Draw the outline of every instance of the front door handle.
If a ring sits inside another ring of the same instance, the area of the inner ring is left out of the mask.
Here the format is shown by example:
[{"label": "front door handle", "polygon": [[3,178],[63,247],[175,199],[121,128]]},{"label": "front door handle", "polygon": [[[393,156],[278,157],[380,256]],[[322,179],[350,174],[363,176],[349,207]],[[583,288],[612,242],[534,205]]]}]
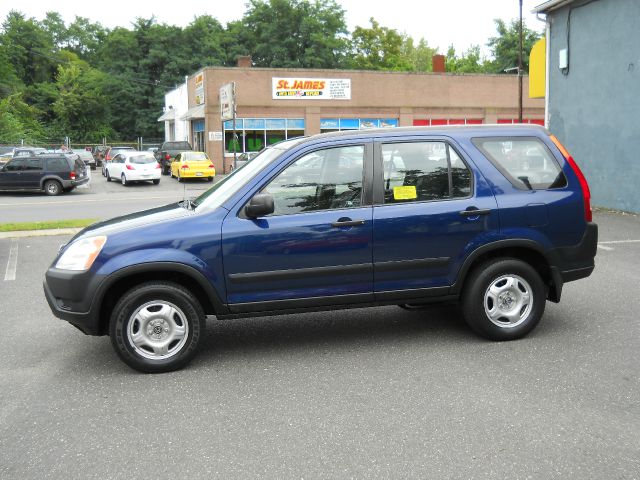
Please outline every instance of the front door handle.
[{"label": "front door handle", "polygon": [[341,219],[336,222],[334,222],[330,225],[333,227],[347,227],[363,225],[365,224],[365,220],[352,220],[348,219],[343,220]]},{"label": "front door handle", "polygon": [[491,209],[483,209],[472,208],[458,212],[463,216],[466,217],[474,217],[482,215],[487,215],[491,213]]}]

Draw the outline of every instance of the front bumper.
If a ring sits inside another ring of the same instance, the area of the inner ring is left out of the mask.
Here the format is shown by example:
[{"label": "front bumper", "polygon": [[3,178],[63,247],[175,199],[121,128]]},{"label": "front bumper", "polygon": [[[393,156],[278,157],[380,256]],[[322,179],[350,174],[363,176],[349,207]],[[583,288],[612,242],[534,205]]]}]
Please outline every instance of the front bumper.
[{"label": "front bumper", "polygon": [[102,335],[100,324],[99,312],[95,306],[96,294],[103,278],[89,272],[73,272],[50,268],[45,275],[43,286],[46,299],[54,315],[59,318],[67,321],[88,335]]}]

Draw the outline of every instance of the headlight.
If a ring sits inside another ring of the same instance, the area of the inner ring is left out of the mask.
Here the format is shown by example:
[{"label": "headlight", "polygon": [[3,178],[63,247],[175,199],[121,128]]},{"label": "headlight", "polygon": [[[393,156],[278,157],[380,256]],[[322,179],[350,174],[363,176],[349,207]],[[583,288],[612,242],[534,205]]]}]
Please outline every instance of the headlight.
[{"label": "headlight", "polygon": [[107,236],[97,236],[82,239],[75,242],[66,249],[56,264],[56,268],[65,270],[84,271],[90,268],[106,242]]}]

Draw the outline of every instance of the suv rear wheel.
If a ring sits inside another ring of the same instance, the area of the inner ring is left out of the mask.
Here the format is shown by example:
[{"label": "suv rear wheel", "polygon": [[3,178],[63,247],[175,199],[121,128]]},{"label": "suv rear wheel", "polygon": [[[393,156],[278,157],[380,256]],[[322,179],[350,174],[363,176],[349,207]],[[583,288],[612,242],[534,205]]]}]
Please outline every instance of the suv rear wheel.
[{"label": "suv rear wheel", "polygon": [[205,330],[205,315],[197,299],[186,289],[176,284],[168,282],[150,282],[139,285],[122,297],[113,310],[110,323],[110,335],[113,347],[121,359],[132,368],[147,373],[158,373],[176,370],[186,365],[195,355]]},{"label": "suv rear wheel", "polygon": [[59,195],[62,191],[62,185],[56,180],[47,180],[44,184],[43,188],[44,188],[45,193],[52,196]]},{"label": "suv rear wheel", "polygon": [[535,269],[525,262],[512,258],[498,258],[482,263],[475,268],[466,280],[462,300],[463,315],[469,326],[479,335],[492,340],[511,340],[523,337],[536,327],[544,312],[546,301],[546,286]]}]

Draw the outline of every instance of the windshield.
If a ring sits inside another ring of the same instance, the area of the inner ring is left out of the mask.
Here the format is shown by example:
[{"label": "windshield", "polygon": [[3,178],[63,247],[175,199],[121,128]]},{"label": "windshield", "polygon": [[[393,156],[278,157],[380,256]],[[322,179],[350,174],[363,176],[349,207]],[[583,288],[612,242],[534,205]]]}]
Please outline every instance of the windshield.
[{"label": "windshield", "polygon": [[267,148],[249,162],[234,171],[194,200],[195,205],[199,208],[213,209],[218,207],[231,196],[237,192],[251,180],[256,175],[277,158],[285,151],[302,140],[302,138],[297,138],[291,140],[278,143],[277,146]]}]

